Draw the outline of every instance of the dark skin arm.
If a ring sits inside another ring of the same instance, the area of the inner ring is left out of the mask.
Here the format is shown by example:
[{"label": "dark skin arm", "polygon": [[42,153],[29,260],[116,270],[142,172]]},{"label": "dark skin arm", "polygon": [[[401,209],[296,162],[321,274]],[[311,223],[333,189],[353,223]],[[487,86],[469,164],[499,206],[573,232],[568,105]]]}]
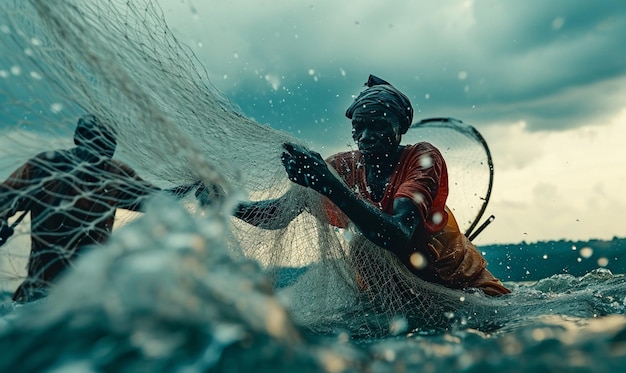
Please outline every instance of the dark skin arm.
[{"label": "dark skin arm", "polygon": [[[305,209],[301,207],[288,206],[286,195],[276,199],[261,201],[247,202],[239,203],[233,215],[250,224],[266,229],[279,229],[284,228]],[[281,219],[275,219],[279,215]]]},{"label": "dark skin arm", "polygon": [[[29,211],[29,202],[28,198],[20,198],[20,194],[16,191],[23,189],[30,188],[34,179],[30,177],[30,173],[33,168],[31,162],[27,162],[12,173],[5,182],[0,183],[0,246],[4,245],[9,237],[13,235],[15,226],[22,220]],[[25,211],[10,226],[8,220],[17,211]]]},{"label": "dark skin arm", "polygon": [[174,197],[178,198],[182,198],[188,194],[192,190],[197,187],[200,187],[203,183],[200,181],[195,182],[195,183],[187,185],[183,185],[164,190],[162,191]]},{"label": "dark skin arm", "polygon": [[163,192],[172,196],[178,199],[185,197],[190,191],[202,184],[200,181],[196,182],[192,184],[179,186],[168,189],[162,189],[140,179],[126,185],[118,192],[118,207],[138,212],[143,212],[143,204],[150,195],[159,192]]},{"label": "dark skin arm", "polygon": [[[281,159],[288,175],[290,180],[302,186],[309,187],[327,197],[353,222],[362,234],[375,244],[394,253],[399,254],[408,244],[421,223],[419,211],[413,202],[407,198],[398,198],[393,201],[393,215],[387,214],[361,199],[330,171],[320,154],[295,144],[287,143],[283,145],[285,150]],[[295,208],[286,206],[287,196],[293,190],[289,190],[283,197],[271,200],[240,203],[234,212],[234,216],[250,224],[267,229],[278,229],[283,228],[303,211],[302,207]],[[202,204],[210,203],[207,193],[195,193]],[[277,221],[273,218],[277,213],[279,209],[284,219]]]},{"label": "dark skin arm", "polygon": [[331,172],[320,154],[295,144],[287,143],[283,145],[285,150],[282,157],[283,164],[291,180],[296,183],[313,189],[327,197],[351,220],[363,235],[378,246],[397,254],[408,245],[413,235],[421,224],[420,214],[414,203],[409,198],[398,198],[393,201],[393,214],[387,214],[361,199]]},{"label": "dark skin arm", "polygon": [[[285,227],[303,211],[304,207],[293,206],[289,202],[291,195],[295,192],[292,188],[279,198],[261,201],[240,202],[232,215],[252,225],[267,229],[280,229]],[[215,201],[223,198],[224,192],[218,185],[209,185],[208,187],[202,186],[197,190],[195,195],[202,206],[211,205]],[[279,215],[282,219],[275,219]]]}]

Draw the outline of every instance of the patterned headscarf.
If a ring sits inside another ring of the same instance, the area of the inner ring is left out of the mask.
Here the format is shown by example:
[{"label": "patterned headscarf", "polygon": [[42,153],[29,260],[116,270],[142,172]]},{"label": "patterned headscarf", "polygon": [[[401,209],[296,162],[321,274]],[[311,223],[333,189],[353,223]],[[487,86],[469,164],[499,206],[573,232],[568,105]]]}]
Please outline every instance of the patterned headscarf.
[{"label": "patterned headscarf", "polygon": [[368,88],[361,92],[346,112],[346,117],[350,119],[356,116],[386,116],[390,114],[395,116],[399,121],[401,134],[405,134],[412,122],[413,116],[413,110],[408,97],[386,81],[370,74],[368,81],[365,84]]}]

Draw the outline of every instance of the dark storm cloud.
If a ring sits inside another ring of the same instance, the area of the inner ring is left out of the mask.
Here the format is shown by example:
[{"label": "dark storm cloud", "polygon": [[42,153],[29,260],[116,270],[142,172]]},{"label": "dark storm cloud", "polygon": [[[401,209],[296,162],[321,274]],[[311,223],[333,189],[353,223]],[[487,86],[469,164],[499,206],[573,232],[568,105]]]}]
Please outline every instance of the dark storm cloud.
[{"label": "dark storm cloud", "polygon": [[624,83],[619,81],[626,78],[626,8],[623,3],[615,1],[596,2],[568,1],[540,2],[488,2],[476,2],[474,10],[476,24],[471,33],[473,38],[485,57],[490,57],[491,61],[482,61],[491,71],[482,68],[485,84],[471,85],[470,97],[497,115],[492,119],[500,120],[499,115],[510,114],[518,119],[528,120],[530,129],[554,129],[574,127],[587,123],[590,118],[614,113],[621,105],[610,97]]},{"label": "dark storm cloud", "polygon": [[[409,96],[416,109],[415,119],[434,116],[453,116],[478,125],[526,120],[528,130],[562,130],[588,124],[590,120],[614,115],[624,104],[626,73],[626,8],[622,1],[544,1],[504,2],[492,0],[470,2],[411,2],[395,8],[376,2],[367,2],[358,7],[320,1],[309,5],[260,6],[220,25],[220,38],[231,44],[222,55],[214,47],[207,65],[219,86],[250,115],[261,122],[316,137],[332,124],[345,124],[343,112],[371,72],[391,82]],[[279,83],[273,87],[263,77],[267,74],[277,75]],[[222,73],[229,79],[219,80]]]},{"label": "dark storm cloud", "polygon": [[[504,1],[402,2],[391,6],[381,1],[337,2],[332,1],[251,3],[246,1],[193,3],[194,12],[180,11],[181,1],[164,1],[164,11],[179,10],[177,19],[168,19],[174,31],[180,33],[182,41],[191,45],[209,72],[212,80],[250,117],[310,140],[343,143],[350,140],[349,122],[343,115],[353,96],[359,93],[369,74],[374,74],[394,84],[410,98],[415,108],[415,120],[436,116],[452,116],[479,126],[525,120],[528,130],[560,130],[588,124],[590,120],[614,115],[625,103],[626,90],[626,8],[621,1]],[[12,83],[10,77],[0,79],[0,83]],[[0,68],[9,71],[11,63]]]},{"label": "dark storm cloud", "polygon": [[557,0],[548,2],[536,0],[520,2],[506,2],[491,0],[474,2],[473,13],[477,26],[472,31],[476,38],[489,41],[486,46],[497,54],[502,53],[517,53],[530,51],[560,43],[564,41],[579,39],[597,31],[607,30],[621,18],[626,12],[623,2],[617,1],[603,1],[593,2],[577,0]]},{"label": "dark storm cloud", "polygon": [[70,122],[74,125],[77,109],[66,97],[66,91],[53,79],[54,75],[41,59],[39,50],[49,47],[44,40],[42,31],[30,24],[27,29],[30,34],[16,31],[13,25],[18,23],[8,15],[0,11],[0,131],[18,129],[43,133],[46,132],[50,135],[67,135],[67,115],[71,116]]},{"label": "dark storm cloud", "polygon": [[[243,112],[249,117],[260,123],[270,125],[275,128],[287,131],[301,138],[315,141],[333,136],[335,140],[344,143],[351,141],[350,122],[344,115],[346,109],[352,101],[352,94],[358,92],[360,87],[350,87],[356,84],[344,77],[338,72],[333,75],[320,75],[317,82],[306,71],[298,74],[293,74],[290,79],[285,79],[278,89],[272,89],[263,77],[245,79],[229,89],[229,95],[240,105]],[[356,85],[361,85],[360,81]]]}]

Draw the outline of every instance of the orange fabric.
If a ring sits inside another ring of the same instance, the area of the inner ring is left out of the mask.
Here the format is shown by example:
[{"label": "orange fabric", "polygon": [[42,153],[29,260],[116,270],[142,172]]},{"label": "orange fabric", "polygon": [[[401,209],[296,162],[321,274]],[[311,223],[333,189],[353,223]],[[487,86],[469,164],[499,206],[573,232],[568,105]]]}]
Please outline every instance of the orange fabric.
[{"label": "orange fabric", "polygon": [[[348,186],[361,198],[371,202],[386,213],[391,214],[393,210],[393,200],[402,197],[412,199],[419,210],[424,225],[429,233],[439,232],[447,223],[447,213],[445,209],[445,204],[448,194],[448,184],[446,164],[439,150],[429,143],[423,142],[405,148],[400,157],[398,166],[393,172],[383,198],[380,202],[373,202],[367,187],[365,171],[361,157],[361,153],[357,151],[340,153],[328,158],[327,162],[333,167]],[[345,226],[347,220],[341,212],[329,206],[329,219],[339,227]]]},{"label": "orange fabric", "polygon": [[425,253],[428,264],[422,270],[412,269],[412,271],[425,280],[441,284],[448,287],[461,289],[470,288],[480,288],[485,294],[494,296],[510,293],[507,288],[486,269],[487,263],[476,247],[460,230],[452,212],[448,211],[448,223],[443,230],[430,238],[427,244]]},{"label": "orange fabric", "polygon": [[[359,151],[339,153],[328,158],[327,162],[333,167],[348,186],[361,198],[370,202],[386,213],[393,214],[393,202],[395,198],[406,197],[413,200],[420,212],[425,229],[415,234],[409,248],[399,259],[414,273],[420,278],[452,288],[479,288],[489,295],[502,295],[510,292],[486,269],[487,263],[477,249],[460,230],[454,216],[445,206],[448,193],[447,168],[441,153],[431,144],[423,142],[405,148],[393,173],[384,196],[380,202],[373,202],[367,188],[365,171]],[[326,199],[326,210],[330,223],[338,227],[346,228],[349,220],[332,202]],[[410,257],[415,252],[423,253],[428,263],[425,268],[417,269],[411,265]]]}]

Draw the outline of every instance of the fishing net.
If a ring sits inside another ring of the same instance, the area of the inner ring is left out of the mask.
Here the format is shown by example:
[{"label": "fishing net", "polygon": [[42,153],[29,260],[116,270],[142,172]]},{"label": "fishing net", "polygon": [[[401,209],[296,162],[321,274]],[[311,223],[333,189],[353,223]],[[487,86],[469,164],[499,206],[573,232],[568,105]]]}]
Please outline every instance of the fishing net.
[{"label": "fishing net", "polygon": [[[437,327],[491,312],[484,297],[470,295],[425,282],[416,277],[391,254],[376,247],[353,228],[339,229],[329,224],[320,194],[289,182],[281,163],[282,144],[286,141],[301,143],[305,141],[249,119],[212,85],[202,65],[187,46],[180,43],[168,28],[158,4],[148,0],[134,1],[2,1],[0,24],[0,112],[3,143],[0,160],[0,171],[4,177],[30,157],[42,151],[72,146],[71,138],[78,116],[93,113],[117,133],[118,149],[115,157],[129,164],[145,179],[163,187],[184,184],[200,180],[207,185],[219,185],[227,198],[204,209],[219,209],[228,215],[238,199],[263,200],[284,196],[272,219],[256,227],[231,217],[230,231],[223,236],[233,260],[254,259],[275,284],[277,294],[300,326],[316,331],[326,331],[338,324],[344,325],[353,332],[400,331],[417,327]],[[492,181],[492,168],[488,154],[471,127],[457,120],[439,119],[417,123],[404,138],[408,142],[427,140],[440,147],[449,164],[451,185],[450,203],[462,228],[469,233],[482,216]],[[2,251],[2,280],[22,281],[24,264],[28,257],[29,221],[25,218]],[[194,198],[182,202],[198,220],[203,214]],[[292,219],[293,210],[303,213]]]}]

